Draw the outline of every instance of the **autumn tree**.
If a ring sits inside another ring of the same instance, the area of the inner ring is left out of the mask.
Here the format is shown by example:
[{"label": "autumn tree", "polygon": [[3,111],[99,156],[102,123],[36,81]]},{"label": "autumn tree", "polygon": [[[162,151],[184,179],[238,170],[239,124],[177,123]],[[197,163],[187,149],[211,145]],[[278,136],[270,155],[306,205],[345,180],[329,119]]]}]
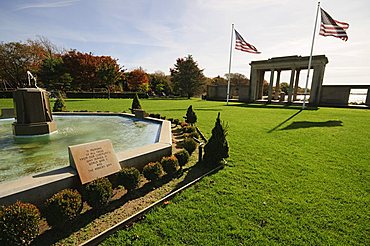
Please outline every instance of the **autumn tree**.
[{"label": "autumn tree", "polygon": [[43,59],[46,59],[47,53],[43,46],[36,42],[29,40],[25,43],[19,42],[0,43],[0,79],[6,87],[11,88],[22,87],[27,86],[27,71],[31,71],[35,75],[42,63]]},{"label": "autumn tree", "polygon": [[149,77],[144,70],[140,67],[140,68],[132,70],[132,71],[128,73],[127,78],[128,89],[131,91],[140,92],[147,92],[149,88]]},{"label": "autumn tree", "polygon": [[167,95],[171,94],[172,92],[170,76],[165,75],[165,73],[160,71],[156,71],[155,73],[149,75],[149,85],[151,92],[156,93],[154,94],[160,95],[163,93],[165,93]]},{"label": "autumn tree", "polygon": [[281,82],[279,87],[280,87],[281,92],[284,92],[287,96],[289,88],[289,84],[286,82]]},{"label": "autumn tree", "polygon": [[209,84],[212,85],[227,85],[228,81],[225,78],[218,76],[216,77],[215,77],[211,79],[210,78]]},{"label": "autumn tree", "polygon": [[76,90],[84,90],[86,91],[91,90],[94,88],[108,88],[115,83],[121,79],[122,73],[121,69],[117,63],[117,61],[109,56],[95,56],[91,53],[82,53],[75,50],[72,50],[62,55],[62,57],[66,71],[70,74],[73,80],[72,88]]},{"label": "autumn tree", "polygon": [[187,57],[183,58],[178,58],[174,67],[170,69],[171,75],[171,80],[174,86],[174,90],[182,96],[187,96],[189,99],[197,93],[202,90],[202,86],[205,81],[205,77],[203,74],[203,69],[199,69],[198,64],[194,61],[192,56],[188,55]]},{"label": "autumn tree", "polygon": [[228,81],[230,76],[230,85],[236,85],[234,86],[245,85],[249,85],[250,81],[249,80],[245,75],[238,73],[230,73],[230,75],[225,73],[226,81]]}]

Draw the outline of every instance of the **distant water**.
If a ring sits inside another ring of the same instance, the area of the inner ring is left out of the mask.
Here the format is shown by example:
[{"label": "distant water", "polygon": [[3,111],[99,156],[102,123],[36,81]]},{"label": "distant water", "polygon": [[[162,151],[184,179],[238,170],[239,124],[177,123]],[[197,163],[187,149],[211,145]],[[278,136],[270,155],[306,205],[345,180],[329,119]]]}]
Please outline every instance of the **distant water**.
[{"label": "distant water", "polygon": [[352,89],[350,95],[349,100],[349,104],[364,104],[366,102],[367,90],[365,89]]},{"label": "distant water", "polygon": [[[366,101],[367,91],[366,89],[352,89],[350,94],[348,103],[351,104],[365,104]],[[304,95],[297,95],[297,101],[303,101],[304,97]],[[308,101],[310,96],[308,94],[306,97],[306,101]],[[288,96],[286,94],[285,100],[289,99],[288,98]]]}]

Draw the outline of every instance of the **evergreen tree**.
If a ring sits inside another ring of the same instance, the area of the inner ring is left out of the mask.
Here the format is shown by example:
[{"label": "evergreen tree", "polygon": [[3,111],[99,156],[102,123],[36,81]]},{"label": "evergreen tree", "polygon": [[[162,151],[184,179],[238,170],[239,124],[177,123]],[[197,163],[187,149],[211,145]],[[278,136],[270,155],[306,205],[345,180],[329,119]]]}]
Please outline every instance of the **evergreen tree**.
[{"label": "evergreen tree", "polygon": [[138,109],[142,109],[140,103],[139,98],[137,93],[135,93],[135,95],[133,99],[131,109],[130,107],[131,113],[134,113],[134,110]]},{"label": "evergreen tree", "polygon": [[199,69],[198,65],[191,55],[186,56],[188,57],[182,58],[178,58],[174,67],[170,69],[171,75],[171,80],[174,86],[174,90],[182,96],[187,96],[189,99],[201,90],[203,85],[205,81],[205,77],[203,74],[203,69]]},{"label": "evergreen tree", "polygon": [[228,151],[229,151],[228,143],[226,139],[227,131],[227,126],[221,123],[220,117],[220,113],[218,113],[218,116],[214,127],[212,130],[212,135],[208,142],[207,143],[204,148],[204,155],[203,159],[206,164],[209,165],[217,165],[221,162],[223,158],[225,158],[229,157]]},{"label": "evergreen tree", "polygon": [[194,111],[193,110],[192,105],[190,105],[187,110],[186,116],[184,117],[186,122],[192,125],[195,123],[196,123],[197,119],[197,117]]}]

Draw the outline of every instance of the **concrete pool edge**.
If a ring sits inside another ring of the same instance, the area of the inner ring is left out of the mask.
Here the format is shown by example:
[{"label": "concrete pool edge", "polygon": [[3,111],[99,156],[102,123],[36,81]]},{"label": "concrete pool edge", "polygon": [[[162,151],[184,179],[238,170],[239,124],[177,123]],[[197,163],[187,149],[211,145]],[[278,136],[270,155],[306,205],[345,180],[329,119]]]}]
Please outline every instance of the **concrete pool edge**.
[{"label": "concrete pool edge", "polygon": [[[16,180],[0,183],[0,205],[12,204],[18,200],[38,204],[44,201],[55,193],[63,189],[77,187],[80,183],[76,170],[69,166],[20,178]],[[164,156],[172,154],[172,143],[171,122],[164,120],[147,117],[141,120],[146,120],[159,123],[161,124],[157,143],[146,145],[126,151],[117,152],[116,154],[121,167],[133,166],[140,169],[148,162],[160,160]],[[115,116],[123,116],[132,118],[136,118],[132,114],[120,113],[96,112],[68,112],[66,113],[55,113],[55,115],[92,115]]]}]

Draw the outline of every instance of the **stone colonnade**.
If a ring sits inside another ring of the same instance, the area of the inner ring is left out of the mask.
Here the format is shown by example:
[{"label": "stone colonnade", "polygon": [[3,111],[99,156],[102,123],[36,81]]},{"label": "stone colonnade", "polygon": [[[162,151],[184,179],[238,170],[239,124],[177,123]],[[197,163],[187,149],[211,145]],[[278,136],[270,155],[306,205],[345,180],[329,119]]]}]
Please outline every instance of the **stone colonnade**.
[{"label": "stone colonnade", "polygon": [[[275,74],[276,72],[276,88],[279,88],[281,71],[291,70],[291,73],[288,94],[288,98],[287,102],[291,103],[297,99],[298,86],[301,69],[308,69],[309,57],[293,56],[289,56],[287,57],[278,57],[260,61],[253,61],[250,63],[251,67],[250,101],[254,101],[262,99],[263,93],[263,84],[265,72],[270,71],[271,73],[268,94],[268,102],[272,102],[272,99],[277,100],[279,97],[279,92],[277,89],[273,96],[273,89]],[[325,55],[321,55],[317,56],[312,56],[311,69],[313,69],[313,75],[311,75],[312,80],[310,92],[309,104],[312,106],[318,106],[320,99],[320,94],[326,65],[329,61]]]}]

